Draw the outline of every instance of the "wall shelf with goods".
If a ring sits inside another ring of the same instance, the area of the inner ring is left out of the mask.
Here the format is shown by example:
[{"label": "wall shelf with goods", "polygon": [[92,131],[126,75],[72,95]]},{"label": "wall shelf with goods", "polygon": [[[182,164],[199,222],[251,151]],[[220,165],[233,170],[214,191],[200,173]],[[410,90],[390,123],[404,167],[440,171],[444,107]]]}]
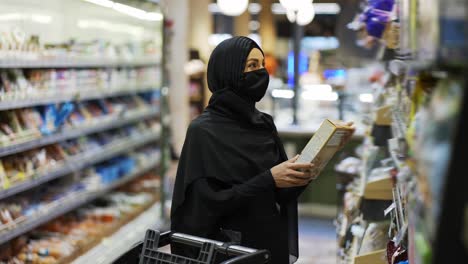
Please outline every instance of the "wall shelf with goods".
[{"label": "wall shelf with goods", "polygon": [[[447,41],[448,25],[455,23],[466,25],[466,3],[454,1],[432,1],[436,6],[440,6],[441,13],[424,13],[427,3],[419,1],[382,1],[369,2],[367,11],[360,16],[358,30],[366,30],[373,39],[372,43],[394,50],[395,57],[382,57],[380,62],[386,69],[381,85],[374,89],[374,106],[367,134],[357,156],[358,161],[354,167],[358,173],[347,181],[343,201],[343,207],[337,218],[338,256],[341,263],[413,263],[418,264],[445,263],[447,256],[453,256],[460,262],[466,262],[468,249],[466,232],[468,224],[466,213],[468,198],[466,194],[467,178],[463,177],[462,158],[466,153],[466,141],[462,131],[466,126],[464,117],[468,107],[466,88],[466,65],[460,64],[453,54],[466,55],[466,40],[463,45]],[[379,35],[374,31],[378,25],[369,24],[372,16],[378,16],[384,22]],[[464,9],[465,16],[461,19],[458,12],[445,12],[450,6]],[[429,33],[435,30],[440,33],[428,36],[428,25],[434,26]],[[421,41],[436,36],[435,41],[430,43]],[[390,29],[402,31],[392,37]],[[447,53],[443,53],[448,49],[457,49]],[[404,53],[411,56],[400,56]]]},{"label": "wall shelf with goods", "polygon": [[[141,19],[84,0],[44,0],[39,6],[33,0],[19,1],[7,0],[0,4],[0,16],[4,17],[0,30],[0,262],[29,263],[70,263],[122,228],[144,227],[151,216],[152,224],[163,226],[165,222],[159,204],[163,203],[164,162],[167,158],[165,125],[162,121],[167,111],[162,109],[165,104],[161,90],[164,82],[164,39],[163,16],[155,3],[133,2],[135,8],[139,8],[148,14],[148,19]],[[15,10],[25,10],[24,15],[14,16],[8,15]],[[131,244],[119,246],[123,252]]]}]

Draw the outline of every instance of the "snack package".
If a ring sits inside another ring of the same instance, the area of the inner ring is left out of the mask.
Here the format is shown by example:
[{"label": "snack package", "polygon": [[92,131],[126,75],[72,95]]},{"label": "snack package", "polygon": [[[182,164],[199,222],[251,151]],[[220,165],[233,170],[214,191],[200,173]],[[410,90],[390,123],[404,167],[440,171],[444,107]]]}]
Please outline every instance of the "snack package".
[{"label": "snack package", "polygon": [[312,174],[318,176],[334,155],[339,150],[346,144],[354,133],[355,129],[340,121],[333,122],[328,119],[323,121],[320,127],[313,136],[302,151],[296,162],[299,163],[314,163],[315,165]]},{"label": "snack package", "polygon": [[55,106],[56,105],[47,105],[42,109],[41,113],[43,124],[40,129],[43,134],[46,135],[53,133],[55,130],[55,121],[57,117],[57,110]]}]

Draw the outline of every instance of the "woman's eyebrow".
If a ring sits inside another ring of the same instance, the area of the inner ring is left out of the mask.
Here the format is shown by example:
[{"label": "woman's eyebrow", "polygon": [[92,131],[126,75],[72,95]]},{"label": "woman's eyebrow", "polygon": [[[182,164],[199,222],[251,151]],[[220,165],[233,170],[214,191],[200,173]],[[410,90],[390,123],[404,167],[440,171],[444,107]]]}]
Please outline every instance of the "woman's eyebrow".
[{"label": "woman's eyebrow", "polygon": [[258,62],[260,60],[256,58],[251,58],[246,61],[253,61],[251,60],[256,61]]}]

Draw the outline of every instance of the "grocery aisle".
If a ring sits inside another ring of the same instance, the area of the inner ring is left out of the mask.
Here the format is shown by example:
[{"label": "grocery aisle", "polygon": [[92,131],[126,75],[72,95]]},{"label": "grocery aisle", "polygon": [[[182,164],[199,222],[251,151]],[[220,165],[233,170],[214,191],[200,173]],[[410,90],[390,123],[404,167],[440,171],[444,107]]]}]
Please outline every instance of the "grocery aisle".
[{"label": "grocery aisle", "polygon": [[299,246],[300,258],[296,264],[336,264],[336,252],[337,248],[336,241],[336,231],[332,220],[326,219],[321,219],[306,217],[302,217],[299,221]]}]

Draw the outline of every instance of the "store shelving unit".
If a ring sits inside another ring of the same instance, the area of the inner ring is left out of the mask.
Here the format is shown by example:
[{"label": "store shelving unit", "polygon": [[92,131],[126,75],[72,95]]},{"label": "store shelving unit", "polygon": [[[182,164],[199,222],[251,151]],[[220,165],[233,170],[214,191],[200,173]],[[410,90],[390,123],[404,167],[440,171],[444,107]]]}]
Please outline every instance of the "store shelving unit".
[{"label": "store shelving unit", "polygon": [[100,118],[91,124],[77,127],[73,127],[67,128],[57,133],[28,141],[10,145],[0,148],[0,157],[2,157],[35,148],[78,137],[108,130],[124,126],[133,123],[155,117],[158,117],[159,113],[158,109],[153,107],[148,109],[125,112],[122,115],[107,117],[102,120]]},{"label": "store shelving unit", "polygon": [[157,220],[161,217],[160,213],[162,209],[161,203],[157,202],[138,217],[124,226],[120,228],[121,229],[111,236],[106,238],[100,243],[88,252],[71,263],[76,264],[86,264],[90,263],[99,264],[103,264],[112,263],[123,252],[127,252],[130,247],[143,239],[147,229],[159,230],[164,227],[164,222]]},{"label": "store shelving unit", "polygon": [[135,58],[124,60],[126,59],[111,59],[107,58],[97,59],[96,57],[84,58],[71,58],[66,57],[62,58],[49,58],[51,59],[42,58],[20,59],[21,58],[0,59],[0,68],[64,68],[91,68],[114,67],[135,67],[156,66],[160,66],[160,58]]},{"label": "store shelving unit", "polygon": [[125,184],[143,174],[151,169],[153,169],[159,165],[159,159],[156,160],[137,169],[133,172],[110,184],[96,190],[80,193],[76,195],[72,195],[56,202],[45,210],[41,211],[29,218],[26,218],[21,222],[11,227],[11,229],[7,228],[6,230],[0,231],[0,244],[4,243],[37,227],[55,218],[86,204],[116,188]]},{"label": "store shelving unit", "polygon": [[[468,23],[466,18],[467,2],[452,0],[443,1],[433,0],[430,4],[439,8],[439,12],[424,13],[426,2],[415,0],[395,0],[401,32],[399,48],[396,52],[397,57],[380,62],[386,65],[388,75],[393,77],[393,81],[384,83],[382,87],[386,92],[383,107],[391,106],[391,138],[385,138],[388,144],[378,146],[384,155],[379,155],[369,147],[366,152],[367,156],[378,157],[375,162],[368,163],[364,161],[360,185],[349,185],[348,192],[355,195],[357,205],[353,207],[353,199],[347,199],[348,208],[343,213],[338,233],[348,244],[342,244],[341,256],[344,263],[359,263],[360,248],[363,244],[363,232],[352,232],[360,228],[366,231],[366,224],[378,220],[356,221],[360,217],[373,218],[380,213],[380,221],[387,221],[392,224],[390,230],[384,230],[388,252],[392,246],[400,248],[401,257],[413,264],[447,263],[447,257],[453,257],[460,263],[468,261],[468,243],[466,232],[468,225],[468,196],[466,190],[467,180],[465,176],[466,150],[466,120],[468,99],[466,71],[467,42],[466,27]],[[377,206],[368,208],[362,205],[367,202],[361,191],[371,183],[368,171],[385,167],[390,168],[388,175],[392,183],[388,186],[392,191],[392,195],[381,200],[391,205],[383,209]],[[373,138],[368,137],[366,146],[372,145]],[[395,64],[402,66],[402,70],[395,70]],[[385,263],[382,259],[371,263]],[[356,222],[351,223],[346,215]],[[397,55],[404,52],[404,56]]]},{"label": "store shelving unit", "polygon": [[150,86],[134,87],[123,86],[121,87],[106,89],[95,87],[90,87],[64,93],[51,95],[45,94],[27,95],[23,98],[13,99],[5,99],[0,102],[0,110],[5,110],[22,108],[48,104],[52,104],[70,101],[81,101],[121,96],[154,91],[158,89]]},{"label": "store shelving unit", "polygon": [[79,171],[85,168],[116,156],[160,139],[160,135],[152,133],[140,136],[137,138],[130,138],[113,143],[98,150],[88,153],[81,153],[66,160],[60,165],[50,171],[45,172],[38,175],[29,180],[19,183],[7,189],[0,190],[0,199],[8,197],[27,190],[31,189],[51,180]]},{"label": "store shelving unit", "polygon": [[[74,112],[76,119],[58,125],[54,123],[55,131],[48,133],[33,125],[34,133],[29,133],[29,126],[24,125],[12,136],[6,132],[0,147],[0,159],[9,165],[16,156],[23,158],[29,153],[40,150],[49,151],[48,145],[56,145],[61,148],[61,144],[68,140],[81,146],[81,138],[93,148],[72,156],[61,155],[54,165],[47,163],[47,169],[27,170],[25,180],[15,178],[10,184],[11,178],[0,186],[0,202],[8,206],[22,199],[28,202],[28,206],[39,206],[24,214],[16,215],[4,224],[0,224],[0,246],[7,246],[21,237],[30,237],[40,226],[89,204],[123,186],[146,180],[148,175],[159,179],[161,186],[155,189],[151,203],[146,204],[119,222],[110,224],[109,229],[101,234],[108,235],[116,231],[121,224],[128,223],[112,236],[80,258],[81,263],[110,263],[116,251],[124,252],[135,242],[142,239],[147,228],[163,228],[166,220],[163,208],[159,204],[165,202],[164,189],[165,164],[168,160],[168,123],[164,122],[169,114],[165,96],[168,92],[166,80],[165,41],[164,22],[146,22],[137,21],[155,32],[144,36],[162,39],[152,42],[133,39],[127,43],[112,42],[116,36],[113,32],[104,45],[115,52],[115,58],[103,57],[105,52],[94,50],[96,42],[76,42],[60,39],[72,48],[45,48],[48,40],[41,35],[41,43],[45,43],[38,51],[6,50],[2,47],[0,59],[0,70],[3,74],[0,85],[0,110],[6,118],[11,113],[18,116],[26,110],[34,111],[35,119],[47,105],[72,102],[75,108],[85,109],[86,114]],[[121,159],[129,159],[135,164],[131,172],[122,176],[119,171],[120,178],[109,180],[97,170]],[[54,181],[50,188],[78,188],[66,193],[61,193],[50,200],[30,197],[43,190],[50,191],[48,183]],[[8,76],[11,72],[15,77],[23,74],[22,80],[29,82],[19,89],[15,79]],[[96,105],[106,109],[115,106],[112,110],[100,111],[91,108]],[[100,9],[82,1],[85,8]],[[83,247],[73,254],[84,254]],[[109,248],[109,241],[114,241],[115,245]],[[98,259],[93,252],[100,252]],[[79,5],[81,1],[68,3]],[[106,135],[110,135],[111,141],[107,140]],[[90,182],[81,181],[89,178]],[[26,29],[27,34],[34,35]],[[61,55],[54,54],[58,50]]]}]

